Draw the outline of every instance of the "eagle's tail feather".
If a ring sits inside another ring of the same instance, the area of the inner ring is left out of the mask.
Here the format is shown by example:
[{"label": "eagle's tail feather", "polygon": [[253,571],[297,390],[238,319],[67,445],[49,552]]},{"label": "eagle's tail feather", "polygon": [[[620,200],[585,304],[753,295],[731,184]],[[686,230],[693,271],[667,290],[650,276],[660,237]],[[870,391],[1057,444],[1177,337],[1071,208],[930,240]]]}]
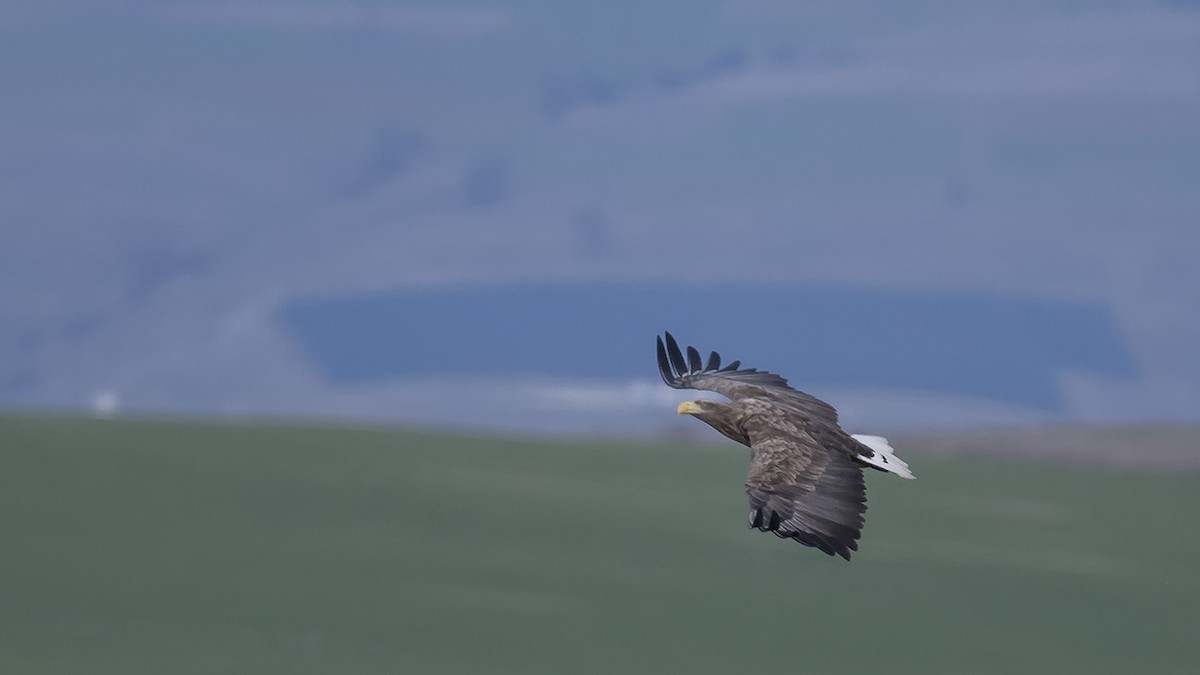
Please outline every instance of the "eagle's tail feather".
[{"label": "eagle's tail feather", "polygon": [[860,455],[857,459],[864,464],[880,470],[892,473],[907,479],[915,479],[915,475],[911,471],[906,463],[895,454],[894,450],[885,438],[880,436],[853,434],[852,438],[874,451],[874,457],[869,457]]}]

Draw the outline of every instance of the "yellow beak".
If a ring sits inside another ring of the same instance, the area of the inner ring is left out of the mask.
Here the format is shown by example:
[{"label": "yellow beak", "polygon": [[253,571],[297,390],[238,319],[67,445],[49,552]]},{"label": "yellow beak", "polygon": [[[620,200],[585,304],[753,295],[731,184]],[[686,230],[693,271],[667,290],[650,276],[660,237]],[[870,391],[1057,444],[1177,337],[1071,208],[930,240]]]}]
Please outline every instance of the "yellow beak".
[{"label": "yellow beak", "polygon": [[696,414],[701,412],[701,407],[695,402],[689,401],[679,404],[677,410],[678,414]]}]

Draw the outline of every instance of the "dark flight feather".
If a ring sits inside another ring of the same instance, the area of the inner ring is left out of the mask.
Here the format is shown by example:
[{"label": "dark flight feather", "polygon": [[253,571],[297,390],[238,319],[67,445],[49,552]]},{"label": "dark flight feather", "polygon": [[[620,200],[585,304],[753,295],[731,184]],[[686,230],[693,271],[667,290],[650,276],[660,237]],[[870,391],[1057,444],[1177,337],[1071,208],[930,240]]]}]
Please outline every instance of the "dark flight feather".
[{"label": "dark flight feather", "polygon": [[689,372],[686,362],[674,337],[669,332],[665,334],[667,347],[667,352],[670,358],[671,365],[677,376]]},{"label": "dark flight feather", "polygon": [[704,369],[706,371],[715,371],[720,369],[720,355],[715,351],[711,351],[708,361]]}]

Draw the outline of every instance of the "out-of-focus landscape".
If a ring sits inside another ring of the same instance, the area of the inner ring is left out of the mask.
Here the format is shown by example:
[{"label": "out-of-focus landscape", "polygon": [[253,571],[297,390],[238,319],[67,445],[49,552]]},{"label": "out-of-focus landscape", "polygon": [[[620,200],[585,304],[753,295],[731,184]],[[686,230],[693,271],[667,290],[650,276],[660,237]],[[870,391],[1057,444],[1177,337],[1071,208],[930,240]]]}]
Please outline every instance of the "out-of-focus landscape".
[{"label": "out-of-focus landscape", "polygon": [[[1200,3],[1189,0],[1012,3],[729,0],[659,3],[293,1],[6,0],[0,17],[0,672],[722,672],[825,666],[851,672],[1199,672],[1200,526]],[[886,434],[920,479],[868,476],[869,510],[860,553],[848,564],[744,528],[746,453],[674,408],[694,396],[659,382],[651,342],[666,329],[685,342],[775,373],[835,405],[848,432]]]},{"label": "out-of-focus landscape", "polygon": [[1193,525],[1200,475],[1136,472],[971,458],[914,457],[918,481],[868,475],[870,507],[860,551],[849,564],[745,528],[744,453],[723,446],[678,442],[553,440],[333,427],[245,426],[0,416],[5,470],[0,473],[0,664],[6,672],[314,672],[646,672],[713,672],[815,668],[854,672],[1053,673],[1189,672],[1200,659],[1193,631],[1200,621],[1199,542]]},{"label": "out-of-focus landscape", "polygon": [[9,0],[0,17],[0,404],[6,408],[325,417],[540,432],[663,431],[662,409],[679,399],[657,386],[650,344],[659,331],[778,372],[836,403],[851,424],[877,428],[1200,420],[1200,7],[1191,2],[904,3],[747,0],[590,6],[518,0],[498,3],[72,1]]}]

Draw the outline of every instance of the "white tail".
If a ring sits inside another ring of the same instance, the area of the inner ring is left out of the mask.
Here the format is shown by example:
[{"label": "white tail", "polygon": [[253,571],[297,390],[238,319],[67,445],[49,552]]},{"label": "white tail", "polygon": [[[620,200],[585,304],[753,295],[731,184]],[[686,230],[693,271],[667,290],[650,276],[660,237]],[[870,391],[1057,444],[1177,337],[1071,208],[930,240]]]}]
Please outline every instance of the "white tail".
[{"label": "white tail", "polygon": [[860,435],[854,434],[850,436],[875,452],[875,457],[859,456],[859,460],[874,467],[890,472],[907,479],[915,479],[915,475],[911,471],[906,463],[895,455],[894,450],[884,437],[871,435]]}]

